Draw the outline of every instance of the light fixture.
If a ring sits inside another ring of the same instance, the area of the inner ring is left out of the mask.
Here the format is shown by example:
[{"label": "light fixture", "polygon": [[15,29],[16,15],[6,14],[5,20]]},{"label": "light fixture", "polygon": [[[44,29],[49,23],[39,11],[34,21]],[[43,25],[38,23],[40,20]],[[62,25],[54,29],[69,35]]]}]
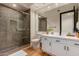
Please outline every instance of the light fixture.
[{"label": "light fixture", "polygon": [[16,8],[16,4],[12,4],[14,8],[15,6]]},{"label": "light fixture", "polygon": [[42,16],[39,15],[38,17],[40,18]]}]

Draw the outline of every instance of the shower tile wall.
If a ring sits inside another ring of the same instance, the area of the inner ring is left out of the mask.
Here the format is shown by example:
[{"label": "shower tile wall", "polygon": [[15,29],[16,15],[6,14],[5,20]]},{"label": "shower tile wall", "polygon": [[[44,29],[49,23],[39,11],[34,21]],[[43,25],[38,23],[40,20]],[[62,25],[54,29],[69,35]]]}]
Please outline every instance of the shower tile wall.
[{"label": "shower tile wall", "polygon": [[[24,42],[23,42],[24,40],[23,40],[23,34],[26,34],[25,37],[31,37],[29,35],[28,36],[26,32],[28,31],[26,29],[27,27],[30,27],[29,25],[26,25],[24,26],[24,23],[26,23],[27,22],[27,20],[29,20],[29,19],[26,19],[27,18],[27,16],[23,16],[24,15],[16,11],[6,7],[8,7],[0,6],[0,50],[6,49],[5,48],[12,47],[12,46],[19,46],[22,45]],[[23,28],[20,28],[20,27],[23,27]],[[30,31],[29,31],[29,34],[30,34]],[[26,18],[23,18],[26,17]],[[27,23],[30,24],[30,23]],[[20,21],[21,21],[21,22]],[[26,27],[25,27],[26,26]],[[30,29],[29,29],[30,30]],[[27,36],[26,35],[27,35]],[[29,40],[30,40],[30,39]]]}]

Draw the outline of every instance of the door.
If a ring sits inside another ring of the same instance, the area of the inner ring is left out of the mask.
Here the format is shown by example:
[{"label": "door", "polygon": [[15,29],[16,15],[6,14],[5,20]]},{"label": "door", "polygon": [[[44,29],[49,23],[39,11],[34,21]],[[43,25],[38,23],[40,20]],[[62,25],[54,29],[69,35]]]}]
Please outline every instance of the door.
[{"label": "door", "polygon": [[42,50],[45,52],[47,52],[47,45],[46,47],[47,43],[47,38],[46,40],[43,36],[41,39],[42,45]]},{"label": "door", "polygon": [[66,56],[66,49],[65,51],[66,47],[65,44],[55,43],[54,45],[53,43],[52,49],[53,47],[52,52],[53,54],[57,56]]},{"label": "door", "polygon": [[79,46],[68,46],[67,56],[79,56]]},{"label": "door", "polygon": [[47,53],[50,54],[51,54],[51,40],[49,38],[43,37],[42,40],[42,50]]},{"label": "door", "polygon": [[54,41],[52,38],[52,55],[61,56],[65,56],[66,54],[66,42],[64,40],[56,38],[54,38]]}]

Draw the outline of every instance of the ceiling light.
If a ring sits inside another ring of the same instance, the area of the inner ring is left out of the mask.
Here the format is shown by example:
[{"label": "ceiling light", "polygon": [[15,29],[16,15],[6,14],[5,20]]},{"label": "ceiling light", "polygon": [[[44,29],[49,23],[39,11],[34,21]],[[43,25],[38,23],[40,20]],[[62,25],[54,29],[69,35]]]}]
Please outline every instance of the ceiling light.
[{"label": "ceiling light", "polygon": [[13,7],[16,7],[16,4],[13,4]]},{"label": "ceiling light", "polygon": [[42,16],[37,16],[40,18]]}]

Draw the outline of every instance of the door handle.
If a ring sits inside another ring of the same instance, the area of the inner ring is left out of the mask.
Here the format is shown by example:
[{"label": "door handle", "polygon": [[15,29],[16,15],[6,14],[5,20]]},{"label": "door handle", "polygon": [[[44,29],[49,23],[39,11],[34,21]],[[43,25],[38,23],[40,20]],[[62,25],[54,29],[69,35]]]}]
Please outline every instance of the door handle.
[{"label": "door handle", "polygon": [[47,38],[43,38],[46,40],[47,40]]},{"label": "door handle", "polygon": [[66,46],[64,46],[64,50],[66,50]]},{"label": "door handle", "polygon": [[60,40],[56,40],[56,42],[60,42]]},{"label": "door handle", "polygon": [[74,45],[75,45],[79,46],[79,44],[75,43]]},{"label": "door handle", "polygon": [[42,39],[42,37],[39,38]]},{"label": "door handle", "polygon": [[67,51],[69,51],[69,47],[67,45]]}]

